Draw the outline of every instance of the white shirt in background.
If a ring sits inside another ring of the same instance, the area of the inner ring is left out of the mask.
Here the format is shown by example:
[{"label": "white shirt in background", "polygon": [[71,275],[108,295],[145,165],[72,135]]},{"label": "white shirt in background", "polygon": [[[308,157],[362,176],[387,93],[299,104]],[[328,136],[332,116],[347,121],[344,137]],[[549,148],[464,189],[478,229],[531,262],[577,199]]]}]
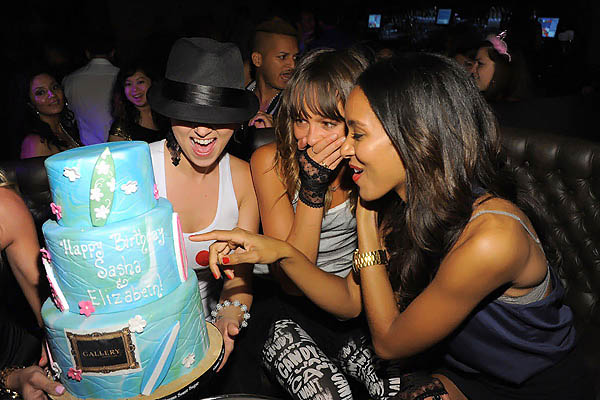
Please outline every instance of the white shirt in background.
[{"label": "white shirt in background", "polygon": [[85,145],[107,142],[108,134],[112,121],[111,110],[111,93],[119,68],[115,66],[108,60],[104,58],[93,58],[88,64],[63,78],[63,87],[70,109],[74,112],[78,125],[81,141]]}]

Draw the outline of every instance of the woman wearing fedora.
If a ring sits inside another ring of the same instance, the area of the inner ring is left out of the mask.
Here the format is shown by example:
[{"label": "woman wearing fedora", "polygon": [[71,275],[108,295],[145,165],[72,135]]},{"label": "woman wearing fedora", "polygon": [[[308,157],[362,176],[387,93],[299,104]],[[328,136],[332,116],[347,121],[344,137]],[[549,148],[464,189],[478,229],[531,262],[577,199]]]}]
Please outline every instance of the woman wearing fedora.
[{"label": "woman wearing fedora", "polygon": [[233,350],[235,337],[243,327],[247,326],[252,299],[251,288],[252,265],[246,265],[233,277],[231,269],[224,272],[233,279],[219,280],[220,276],[211,274],[208,265],[208,250],[211,242],[193,242],[188,239],[190,235],[218,229],[231,229],[238,227],[257,232],[259,221],[258,207],[248,163],[228,154],[225,149],[235,130],[239,129],[258,111],[258,100],[254,94],[245,90],[242,58],[237,47],[230,43],[222,43],[206,38],[181,38],[174,43],[167,62],[165,79],[153,85],[148,92],[148,100],[153,110],[169,118],[171,123],[166,140],[150,143],[155,178],[159,195],[168,199],[180,217],[188,262],[197,274],[206,317],[211,318],[224,337],[225,355],[221,368]]}]

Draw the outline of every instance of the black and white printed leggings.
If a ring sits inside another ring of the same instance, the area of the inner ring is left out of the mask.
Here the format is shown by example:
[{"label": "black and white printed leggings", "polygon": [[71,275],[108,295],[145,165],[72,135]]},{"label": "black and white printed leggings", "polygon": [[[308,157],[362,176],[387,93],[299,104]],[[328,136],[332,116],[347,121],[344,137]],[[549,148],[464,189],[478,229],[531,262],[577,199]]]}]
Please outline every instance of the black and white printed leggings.
[{"label": "black and white printed leggings", "polygon": [[269,337],[263,348],[263,363],[267,370],[290,395],[293,399],[302,400],[314,399],[319,400],[348,400],[353,398],[347,375],[364,385],[372,399],[382,400],[394,397],[400,391],[400,370],[392,363],[377,358],[366,336],[346,337],[343,345],[335,350],[335,354],[326,355],[304,329],[291,319],[281,319],[273,323]]}]

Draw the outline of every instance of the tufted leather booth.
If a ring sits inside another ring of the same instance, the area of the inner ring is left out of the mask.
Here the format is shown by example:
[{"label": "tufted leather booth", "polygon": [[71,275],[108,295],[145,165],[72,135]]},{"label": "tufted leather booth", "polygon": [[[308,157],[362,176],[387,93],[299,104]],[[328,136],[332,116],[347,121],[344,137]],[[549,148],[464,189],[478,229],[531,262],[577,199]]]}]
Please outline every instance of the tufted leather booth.
[{"label": "tufted leather booth", "polygon": [[41,225],[52,215],[49,204],[52,201],[46,171],[44,165],[44,161],[46,157],[37,157],[21,160],[0,161],[0,169],[9,181],[15,184],[22,197],[31,211],[39,233],[41,233]]},{"label": "tufted leather booth", "polygon": [[[571,306],[575,314],[579,341],[577,351],[580,351],[594,378],[596,399],[600,400],[600,143],[536,131],[504,128],[503,133],[503,152],[507,167],[515,174],[517,187],[520,192],[532,194],[539,203],[538,215],[532,219],[542,242],[551,244],[546,251],[551,266],[556,269],[566,289],[565,302]],[[0,163],[0,167],[10,179],[17,183],[22,195],[32,211],[38,228],[50,215],[49,204],[51,199],[42,158]]]},{"label": "tufted leather booth", "polygon": [[504,128],[503,133],[503,148],[507,166],[515,175],[517,187],[520,193],[528,192],[536,198],[540,207],[536,217],[532,218],[542,242],[549,244],[552,249],[545,249],[551,266],[555,268],[566,289],[565,301],[574,311],[579,340],[578,349],[592,374],[595,385],[596,399],[600,399],[600,143],[540,132]]}]

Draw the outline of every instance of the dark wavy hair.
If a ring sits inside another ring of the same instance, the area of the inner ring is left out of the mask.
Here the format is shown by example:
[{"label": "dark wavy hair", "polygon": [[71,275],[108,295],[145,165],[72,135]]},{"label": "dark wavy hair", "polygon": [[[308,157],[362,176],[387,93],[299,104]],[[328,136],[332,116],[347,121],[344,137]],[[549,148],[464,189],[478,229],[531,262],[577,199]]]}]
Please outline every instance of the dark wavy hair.
[{"label": "dark wavy hair", "polygon": [[430,283],[441,261],[455,243],[470,218],[475,200],[485,193],[511,200],[515,199],[508,177],[501,172],[500,144],[498,127],[493,113],[474,82],[457,62],[441,55],[415,52],[379,62],[366,70],[358,79],[358,86],[362,89],[404,164],[406,171],[407,198],[405,203],[393,192],[380,199],[380,228],[385,237],[386,248],[390,251],[389,276],[397,296],[398,305],[402,310]]},{"label": "dark wavy hair", "polygon": [[[338,107],[340,103],[343,107],[350,92],[357,78],[365,69],[368,65],[368,60],[360,51],[352,49],[345,50],[319,49],[308,53],[299,61],[289,82],[282,95],[281,104],[275,122],[277,149],[275,159],[276,172],[286,187],[288,197],[293,200],[300,186],[298,163],[295,154],[297,147],[297,142],[293,132],[293,125],[296,120],[307,118],[309,113],[345,123],[344,117]],[[331,190],[327,190],[325,206],[327,210],[331,202]],[[349,196],[356,199],[356,195],[352,196],[353,188]],[[350,189],[354,185],[349,184]]]},{"label": "dark wavy hair", "polygon": [[[124,92],[126,79],[138,72],[142,72],[153,82],[157,82],[159,78],[157,68],[151,63],[144,60],[135,60],[120,68],[113,86],[112,92],[111,115],[116,120],[120,120],[129,124],[139,124],[141,116],[139,111],[134,104],[127,99]],[[160,114],[151,110],[153,121],[159,129],[164,130],[168,129],[168,119]]]},{"label": "dark wavy hair", "polygon": [[[36,111],[35,107],[30,101],[29,93],[31,89],[31,84],[34,78],[39,75],[46,74],[54,78],[56,76],[49,67],[38,67],[27,72],[26,79],[26,110],[23,122],[23,137],[30,134],[36,134],[40,136],[42,142],[50,144],[60,149],[65,149],[69,147],[69,144],[58,138],[52,131],[50,127],[46,122],[42,121]],[[74,114],[69,108],[65,96],[65,105],[59,116],[60,122],[67,133],[79,144],[81,144],[78,127],[75,118]]]}]

